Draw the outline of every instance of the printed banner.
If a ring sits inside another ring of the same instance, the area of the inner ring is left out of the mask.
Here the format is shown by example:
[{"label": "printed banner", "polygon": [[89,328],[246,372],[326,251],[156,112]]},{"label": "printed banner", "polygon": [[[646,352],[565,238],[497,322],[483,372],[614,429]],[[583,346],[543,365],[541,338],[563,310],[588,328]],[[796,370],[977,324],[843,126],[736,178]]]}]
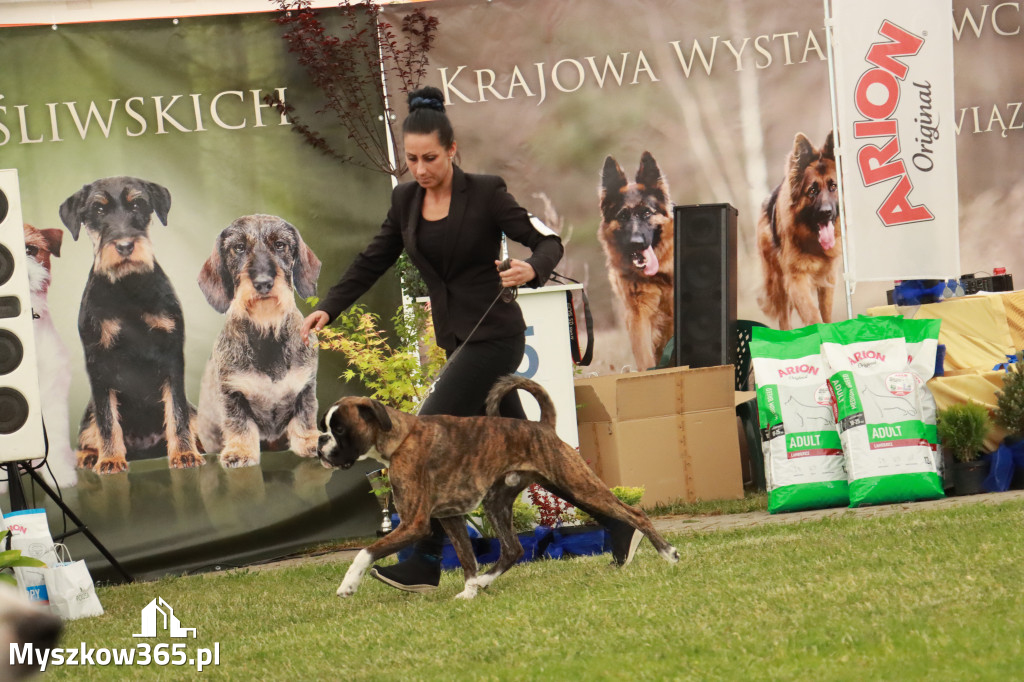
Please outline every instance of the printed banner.
[{"label": "printed banner", "polygon": [[950,0],[918,0],[895,3],[888,0],[834,0],[832,7],[834,31],[835,82],[846,229],[848,276],[855,281],[907,279],[948,279],[960,276],[956,138],[954,107],[952,10]]},{"label": "printed banner", "polygon": [[[431,54],[427,81],[445,91],[464,170],[500,174],[521,203],[561,232],[567,251],[557,270],[583,282],[592,304],[596,334],[594,363],[584,371],[602,373],[645,368],[672,336],[670,290],[681,279],[684,293],[711,306],[683,313],[713,319],[715,299],[703,289],[705,264],[700,257],[674,270],[671,206],[729,203],[737,209],[737,316],[779,328],[847,317],[841,270],[843,225],[838,219],[838,199],[823,5],[818,1],[729,0],[715,4],[672,0],[492,0],[436,0],[423,7],[439,19],[439,35]],[[943,244],[953,256],[931,258],[929,271],[892,271],[887,281],[859,283],[853,297],[854,314],[885,303],[893,279],[929,274],[991,273],[996,266],[1024,273],[1024,255],[1003,247],[1024,232],[1011,218],[1024,208],[1024,156],[1019,154],[1024,117],[1016,85],[1024,75],[1024,62],[1018,59],[1024,12],[1018,6],[957,0],[952,9],[932,10],[925,37],[934,44],[955,42],[957,78],[956,109],[949,109],[948,71],[923,74],[925,54],[901,59],[911,73],[901,86],[931,82],[937,139],[925,142],[935,169],[924,173],[912,165],[926,131],[901,125],[913,205],[934,203],[919,198],[925,190],[944,196],[928,226],[945,237],[910,242],[923,255]],[[904,224],[876,237],[859,261],[904,250],[897,234],[920,227]],[[959,183],[933,189],[934,179],[950,169],[955,145]],[[915,88],[900,99],[912,118],[920,118],[921,93]],[[959,196],[962,273],[955,262],[956,196]],[[869,213],[874,216],[894,182],[869,187],[882,194]],[[400,6],[384,9],[392,23],[400,16]]]},{"label": "printed banner", "polygon": [[[340,537],[373,535],[381,514],[364,475],[369,462],[344,472],[324,468],[315,455],[318,408],[360,388],[337,380],[348,364],[341,353],[302,348],[294,323],[311,308],[303,299],[329,287],[381,223],[391,190],[390,176],[332,160],[306,144],[263,98],[276,93],[349,154],[345,133],[330,118],[314,116],[323,99],[296,62],[269,14],[0,29],[0,167],[18,168],[30,268],[49,470],[68,504],[128,570],[140,575],[238,563],[287,553]],[[364,301],[388,318],[399,302],[397,278],[385,278]],[[100,578],[116,577],[83,535],[68,539],[73,555],[88,558]],[[66,525],[48,502],[55,530]]]}]

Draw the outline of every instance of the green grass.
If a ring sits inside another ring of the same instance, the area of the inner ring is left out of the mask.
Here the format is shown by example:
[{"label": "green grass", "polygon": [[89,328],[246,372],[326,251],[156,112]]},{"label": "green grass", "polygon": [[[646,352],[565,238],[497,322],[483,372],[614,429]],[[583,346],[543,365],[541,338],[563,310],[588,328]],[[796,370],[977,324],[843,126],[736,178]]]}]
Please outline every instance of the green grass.
[{"label": "green grass", "polygon": [[[461,587],[461,574],[447,571],[437,592],[424,596],[402,594],[368,578],[354,598],[342,601],[333,595],[347,565],[316,565],[213,576],[193,576],[99,590],[107,615],[69,624],[64,646],[129,647],[138,644],[139,610],[157,595],[169,602],[186,627],[198,627],[199,639],[188,640],[190,649],[221,643],[221,664],[202,673],[206,679],[467,680],[998,680],[1019,679],[1024,666],[1024,611],[1019,602],[1024,579],[1024,500],[997,505],[979,504],[871,518],[846,517],[670,537],[683,558],[674,568],[659,559],[648,543],[643,544],[634,564],[622,570],[609,569],[607,556],[519,565],[471,602],[452,600]],[[122,670],[57,668],[51,679],[182,679],[190,675],[179,667]]]},{"label": "green grass", "polygon": [[649,507],[641,502],[641,506],[652,517],[669,515],[710,516],[726,514],[733,514],[767,510],[768,494],[764,492],[747,492],[742,500],[724,500],[700,501],[689,503],[680,501],[673,503],[662,503]]}]

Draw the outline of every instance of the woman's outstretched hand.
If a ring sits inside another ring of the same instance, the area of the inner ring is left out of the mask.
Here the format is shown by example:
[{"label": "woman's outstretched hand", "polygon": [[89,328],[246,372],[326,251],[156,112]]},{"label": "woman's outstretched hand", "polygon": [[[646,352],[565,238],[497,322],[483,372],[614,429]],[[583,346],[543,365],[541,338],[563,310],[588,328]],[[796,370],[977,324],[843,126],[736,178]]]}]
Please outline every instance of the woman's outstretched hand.
[{"label": "woman's outstretched hand", "polygon": [[309,331],[318,332],[325,326],[329,319],[328,314],[320,309],[312,313],[305,318],[301,330],[301,338],[304,344],[309,345]]}]

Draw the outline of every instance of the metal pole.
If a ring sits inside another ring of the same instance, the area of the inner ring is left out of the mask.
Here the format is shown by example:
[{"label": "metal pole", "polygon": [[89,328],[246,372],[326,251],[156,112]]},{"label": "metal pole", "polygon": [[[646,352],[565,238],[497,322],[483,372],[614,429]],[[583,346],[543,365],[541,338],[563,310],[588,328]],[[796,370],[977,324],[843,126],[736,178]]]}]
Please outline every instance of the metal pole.
[{"label": "metal pole", "polygon": [[843,279],[846,298],[848,319],[853,317],[852,295],[855,289],[855,283],[849,275],[848,246],[847,234],[850,227],[846,219],[844,195],[844,178],[841,149],[843,141],[840,136],[835,69],[835,63],[833,51],[833,33],[835,26],[831,10],[831,0],[823,0],[824,8],[831,111],[833,127],[833,133],[838,181],[838,195],[840,216],[843,270]]}]

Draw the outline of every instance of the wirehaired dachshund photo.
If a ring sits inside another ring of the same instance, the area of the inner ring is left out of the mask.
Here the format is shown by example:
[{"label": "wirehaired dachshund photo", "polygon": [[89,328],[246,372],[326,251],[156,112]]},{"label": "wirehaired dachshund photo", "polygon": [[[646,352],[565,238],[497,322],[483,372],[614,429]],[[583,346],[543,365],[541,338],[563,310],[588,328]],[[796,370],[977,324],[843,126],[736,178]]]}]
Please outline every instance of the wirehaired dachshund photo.
[{"label": "wirehaired dachshund photo", "polygon": [[180,302],[166,274],[156,261],[148,229],[153,212],[165,226],[171,202],[170,192],[162,185],[131,177],[111,177],[93,181],[64,201],[58,213],[75,241],[84,227],[93,244],[93,262],[82,298],[78,324],[92,394],[80,427],[77,466],[105,474],[126,471],[129,459],[145,458],[143,451],[165,444],[170,468],[188,468],[202,465],[204,460],[197,450],[193,423],[194,410],[186,399],[184,379],[184,324]]},{"label": "wirehaired dachshund photo", "polygon": [[213,252],[202,268],[198,278],[199,286],[214,309],[228,316],[205,369],[200,390],[197,429],[207,453],[220,452],[221,466],[232,468],[259,465],[261,450],[289,450],[302,457],[313,457],[317,455],[316,396],[317,346],[303,344],[300,333],[303,317],[295,304],[295,292],[304,298],[315,295],[321,263],[291,224],[273,215],[251,215],[238,218],[218,235]]}]

